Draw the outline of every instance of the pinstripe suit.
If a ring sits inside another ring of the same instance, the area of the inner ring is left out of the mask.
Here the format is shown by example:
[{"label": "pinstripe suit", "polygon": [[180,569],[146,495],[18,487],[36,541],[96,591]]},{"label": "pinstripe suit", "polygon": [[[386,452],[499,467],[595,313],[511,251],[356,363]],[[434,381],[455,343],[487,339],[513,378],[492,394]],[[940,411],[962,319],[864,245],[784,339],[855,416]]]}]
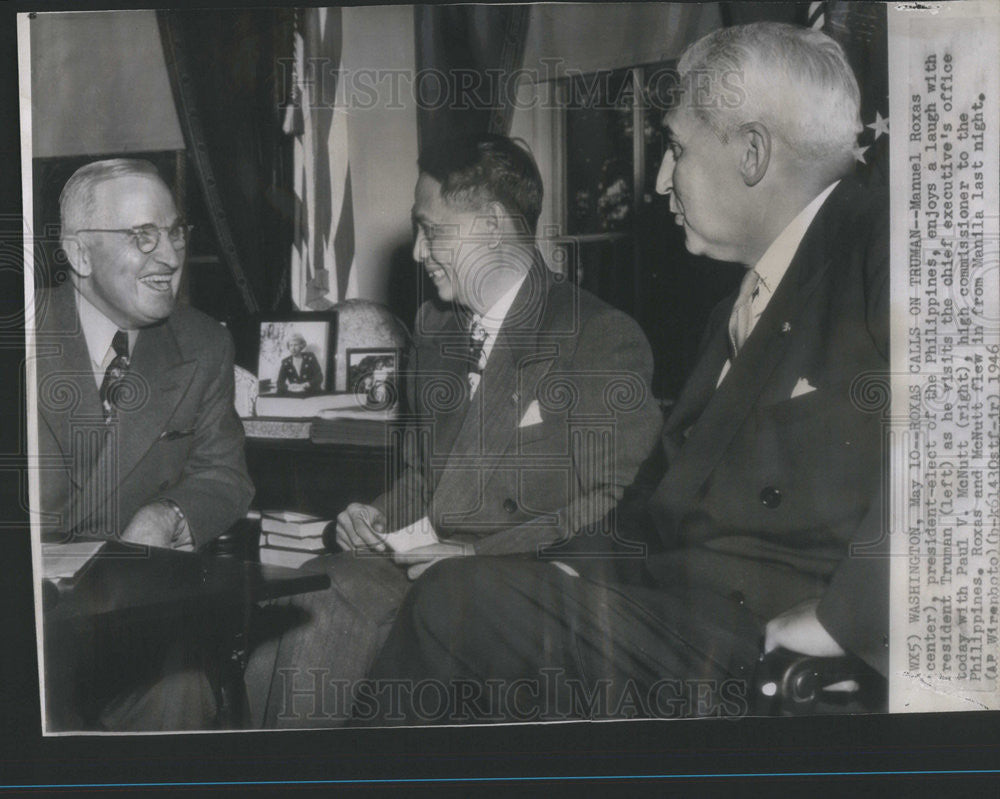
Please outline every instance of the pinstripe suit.
[{"label": "pinstripe suit", "polygon": [[[736,295],[721,303],[711,318],[702,354],[665,426],[663,442],[668,469],[647,500],[649,524],[665,548],[648,556],[644,585],[569,576],[538,563],[486,565],[475,558],[441,563],[411,590],[372,672],[372,677],[484,685],[487,680],[545,682],[543,670],[558,670],[564,684],[550,695],[531,696],[519,712],[493,707],[500,719],[563,718],[584,715],[713,715],[745,712],[745,704],[729,701],[744,692],[766,621],[805,600],[819,599],[818,619],[842,646],[883,671],[887,668],[888,558],[879,555],[882,464],[879,395],[888,364],[888,228],[886,200],[845,179],[826,200],[803,239],[781,283],[725,379],[715,386],[727,355],[728,320]],[[572,679],[589,691],[611,685],[611,704],[585,710],[573,705]],[[656,703],[664,679],[677,703]],[[411,724],[421,720],[412,706],[401,709]],[[815,390],[795,396],[795,387],[804,380]]]}]

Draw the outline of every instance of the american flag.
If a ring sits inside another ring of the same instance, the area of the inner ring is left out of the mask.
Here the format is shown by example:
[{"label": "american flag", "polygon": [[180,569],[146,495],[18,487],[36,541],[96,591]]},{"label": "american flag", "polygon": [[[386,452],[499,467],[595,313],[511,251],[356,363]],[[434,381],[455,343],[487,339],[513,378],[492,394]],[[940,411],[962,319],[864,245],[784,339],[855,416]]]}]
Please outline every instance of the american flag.
[{"label": "american flag", "polygon": [[305,8],[296,12],[292,96],[283,121],[284,133],[295,136],[294,147],[295,232],[291,257],[291,285],[293,302],[301,310],[326,310],[338,301],[357,296],[356,276],[354,272],[355,235],[348,141],[348,116],[344,101],[343,70],[343,20],[340,8]]}]

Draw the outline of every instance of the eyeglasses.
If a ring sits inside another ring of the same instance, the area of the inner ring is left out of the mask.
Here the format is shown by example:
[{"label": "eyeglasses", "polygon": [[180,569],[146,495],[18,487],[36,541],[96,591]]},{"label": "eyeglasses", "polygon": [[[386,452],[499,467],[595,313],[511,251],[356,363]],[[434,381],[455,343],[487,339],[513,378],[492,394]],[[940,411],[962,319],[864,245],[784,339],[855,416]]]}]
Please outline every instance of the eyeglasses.
[{"label": "eyeglasses", "polygon": [[182,223],[178,223],[170,227],[163,227],[150,224],[127,229],[79,229],[77,233],[93,232],[112,233],[130,236],[141,253],[148,254],[155,250],[160,241],[161,231],[166,231],[171,247],[176,251],[184,250],[187,245],[193,225]]}]

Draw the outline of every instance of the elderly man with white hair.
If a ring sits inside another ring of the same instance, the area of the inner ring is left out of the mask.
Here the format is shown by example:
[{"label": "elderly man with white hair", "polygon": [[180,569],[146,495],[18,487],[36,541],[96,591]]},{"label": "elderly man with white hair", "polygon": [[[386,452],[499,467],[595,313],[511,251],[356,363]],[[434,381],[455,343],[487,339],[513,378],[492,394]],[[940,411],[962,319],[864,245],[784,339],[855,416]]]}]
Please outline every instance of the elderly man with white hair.
[{"label": "elderly man with white hair", "polygon": [[[761,646],[826,657],[850,652],[884,672],[888,661],[887,558],[879,557],[882,461],[878,385],[888,370],[888,234],[886,197],[869,192],[851,178],[859,119],[859,88],[839,45],[821,32],[768,22],[717,30],[689,47],[678,64],[684,92],[667,116],[669,143],[657,180],[691,252],[745,265],[742,286],[713,311],[703,341],[700,358],[666,422],[662,442],[667,467],[645,503],[652,541],[663,546],[647,555],[642,584],[602,582],[538,566],[473,559],[443,563],[412,590],[371,674],[373,698],[381,677],[446,687],[434,721],[551,719],[583,717],[734,715],[748,712],[748,686]],[[370,720],[426,722],[419,695],[368,703]]]},{"label": "elderly man with white hair", "polygon": [[[223,325],[177,300],[190,229],[180,215],[170,190],[150,162],[131,159],[108,159],[83,165],[67,182],[60,197],[61,241],[70,269],[68,281],[37,294],[35,319],[40,507],[43,537],[64,540],[78,535],[111,537],[156,548],[201,549],[244,515],[253,493],[243,454],[243,429],[233,407],[233,343]],[[123,628],[92,643],[104,651],[102,672],[63,685],[52,663],[85,650],[45,630],[49,725],[55,729],[156,730],[199,729],[214,723],[215,701],[194,652],[176,643],[186,637],[186,623],[165,621]],[[56,690],[75,694],[64,702],[52,699]]]}]

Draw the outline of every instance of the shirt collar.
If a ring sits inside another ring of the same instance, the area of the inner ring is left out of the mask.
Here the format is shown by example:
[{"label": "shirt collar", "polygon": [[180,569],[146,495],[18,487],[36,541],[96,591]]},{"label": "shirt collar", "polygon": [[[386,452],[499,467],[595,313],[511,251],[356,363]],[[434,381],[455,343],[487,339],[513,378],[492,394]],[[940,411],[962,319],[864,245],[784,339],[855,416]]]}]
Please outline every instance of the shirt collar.
[{"label": "shirt collar", "polygon": [[[99,365],[104,361],[113,339],[119,327],[85,297],[80,291],[76,289],[75,293],[80,321],[90,358],[93,364]],[[127,332],[129,343],[129,355],[133,353],[138,331],[130,330]]]},{"label": "shirt collar", "polygon": [[789,266],[805,234],[823,203],[840,181],[838,180],[829,185],[806,206],[786,227],[772,243],[754,267],[760,279],[759,286],[770,294],[774,292]]},{"label": "shirt collar", "polygon": [[474,313],[474,318],[478,321],[490,336],[495,338],[499,332],[506,317],[520,289],[527,277],[527,273],[518,280],[500,297],[494,303],[482,316]]}]

